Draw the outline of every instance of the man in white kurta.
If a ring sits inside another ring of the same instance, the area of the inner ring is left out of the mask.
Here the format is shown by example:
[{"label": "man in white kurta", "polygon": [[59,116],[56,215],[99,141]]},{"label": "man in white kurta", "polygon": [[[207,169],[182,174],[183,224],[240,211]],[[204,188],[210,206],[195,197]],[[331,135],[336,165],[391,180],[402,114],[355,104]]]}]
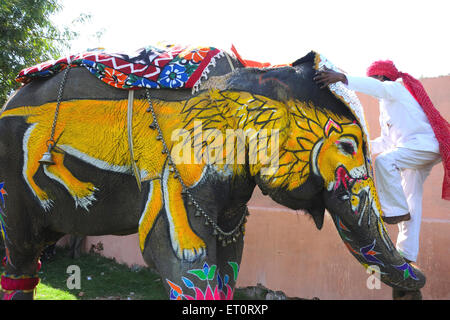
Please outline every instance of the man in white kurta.
[{"label": "man in white kurta", "polygon": [[325,86],[331,83],[342,81],[349,89],[367,94],[378,98],[380,103],[380,116],[381,136],[371,142],[371,149],[374,154],[380,153],[375,160],[375,169],[377,189],[386,223],[398,223],[399,231],[396,246],[400,253],[409,261],[416,261],[419,249],[419,239],[422,210],[423,185],[433,166],[440,162],[439,145],[432,128],[421,107],[411,94],[400,82],[392,81],[383,76],[365,77],[354,77],[328,70],[318,74],[315,80]]}]

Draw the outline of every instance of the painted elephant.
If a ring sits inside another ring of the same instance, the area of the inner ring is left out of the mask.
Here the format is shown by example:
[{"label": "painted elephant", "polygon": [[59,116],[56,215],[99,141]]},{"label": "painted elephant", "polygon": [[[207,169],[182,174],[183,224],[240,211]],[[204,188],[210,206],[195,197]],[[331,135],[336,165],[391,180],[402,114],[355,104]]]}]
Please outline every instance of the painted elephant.
[{"label": "painted elephant", "polygon": [[[196,95],[189,90],[137,90],[135,94],[133,122],[134,159],[130,155],[127,139],[127,92],[107,85],[94,78],[84,68],[72,68],[69,73],[56,123],[54,119],[58,89],[64,75],[60,73],[47,80],[36,80],[24,86],[8,101],[0,118],[0,143],[1,223],[7,249],[6,272],[2,279],[5,299],[32,298],[37,279],[38,258],[43,248],[66,235],[123,235],[139,232],[140,246],[145,262],[156,267],[165,283],[170,299],[232,299],[243,249],[248,202],[256,186],[277,202],[290,208],[309,212],[318,228],[322,227],[325,209],[329,212],[345,245],[364,267],[380,271],[382,281],[391,287],[415,291],[425,284],[425,276],[405,261],[395,249],[385,229],[372,175],[367,142],[361,123],[345,102],[328,89],[322,91],[312,80],[321,56],[313,51],[289,66],[274,68],[243,68],[238,60],[220,60]],[[51,152],[55,164],[42,164],[38,161],[47,150],[46,143],[53,128],[57,142]],[[132,169],[134,160],[143,187],[138,189]]]}]

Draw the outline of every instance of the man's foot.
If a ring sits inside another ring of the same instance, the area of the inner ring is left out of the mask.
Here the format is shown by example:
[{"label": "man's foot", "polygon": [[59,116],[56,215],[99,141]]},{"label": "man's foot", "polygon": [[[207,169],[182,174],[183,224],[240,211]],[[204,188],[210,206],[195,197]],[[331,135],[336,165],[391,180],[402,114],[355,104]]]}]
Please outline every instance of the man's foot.
[{"label": "man's foot", "polygon": [[398,224],[398,223],[403,221],[407,221],[411,219],[410,213],[407,213],[407,214],[399,216],[389,217],[383,217],[383,221],[388,224]]}]

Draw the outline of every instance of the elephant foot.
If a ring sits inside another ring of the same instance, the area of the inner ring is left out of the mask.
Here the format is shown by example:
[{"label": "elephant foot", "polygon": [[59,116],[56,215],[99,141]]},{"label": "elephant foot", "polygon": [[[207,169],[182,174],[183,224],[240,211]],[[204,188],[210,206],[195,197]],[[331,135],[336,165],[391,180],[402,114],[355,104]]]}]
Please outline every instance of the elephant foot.
[{"label": "elephant foot", "polygon": [[20,276],[18,277],[4,274],[1,278],[1,289],[0,294],[3,300],[33,300],[35,289],[39,282],[39,277]]},{"label": "elephant foot", "polygon": [[0,296],[1,298],[0,300],[33,300],[34,296],[34,290],[29,291],[17,290],[13,290],[15,291],[5,292],[0,292]]},{"label": "elephant foot", "polygon": [[422,300],[422,295],[420,290],[407,291],[405,290],[397,289],[393,289],[393,294],[392,292],[393,300]]}]

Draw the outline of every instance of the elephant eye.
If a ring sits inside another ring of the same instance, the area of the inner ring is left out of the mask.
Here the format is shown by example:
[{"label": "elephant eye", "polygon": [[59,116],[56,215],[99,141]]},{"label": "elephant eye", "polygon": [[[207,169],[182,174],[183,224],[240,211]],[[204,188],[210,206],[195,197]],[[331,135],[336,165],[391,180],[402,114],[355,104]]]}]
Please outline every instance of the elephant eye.
[{"label": "elephant eye", "polygon": [[339,150],[345,154],[354,155],[356,154],[357,147],[356,143],[353,139],[349,139],[345,138],[347,139],[342,139],[336,142],[337,145]]}]

